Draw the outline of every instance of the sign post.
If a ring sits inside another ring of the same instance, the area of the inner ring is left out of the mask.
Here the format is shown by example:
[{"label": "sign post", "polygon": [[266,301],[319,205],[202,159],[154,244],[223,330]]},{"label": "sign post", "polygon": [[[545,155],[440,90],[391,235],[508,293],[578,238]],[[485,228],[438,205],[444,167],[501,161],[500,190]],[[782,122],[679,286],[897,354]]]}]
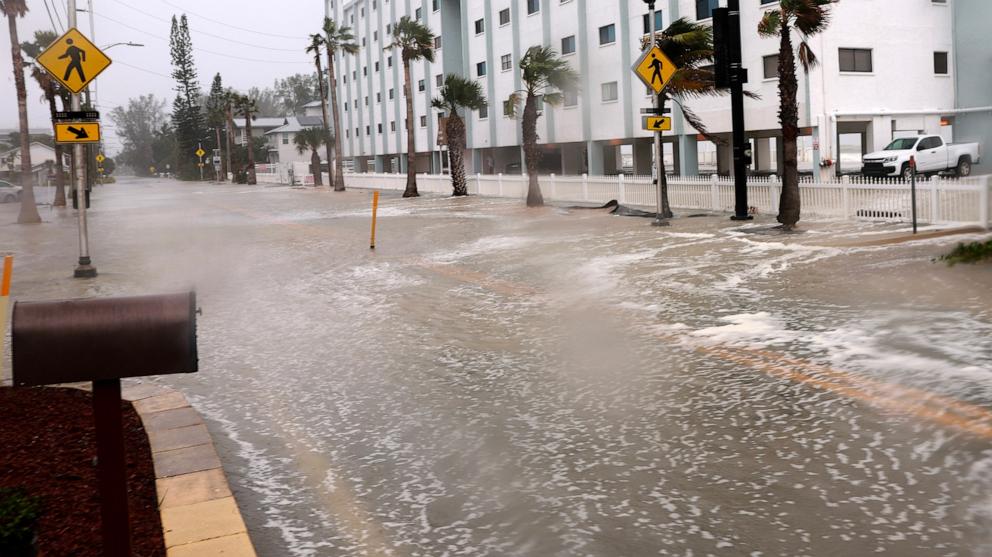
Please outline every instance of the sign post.
[{"label": "sign post", "polygon": [[[78,116],[81,110],[80,93],[102,72],[111,64],[111,60],[76,28],[77,20],[76,0],[67,0],[68,31],[51,44],[37,59],[38,63],[71,93],[71,112]],[[89,256],[86,210],[86,190],[85,157],[83,143],[99,142],[99,123],[56,124],[56,136],[60,135],[58,126],[63,125],[63,137],[73,144],[74,172],[74,187],[78,208],[79,261],[73,275],[78,278],[92,278],[98,274]],[[96,140],[91,140],[95,132]]]},{"label": "sign post", "polygon": [[[643,83],[655,93],[653,100],[654,113],[655,117],[661,117],[662,98],[661,93],[678,69],[656,44],[656,34],[657,30],[655,12],[655,0],[644,0],[648,7],[648,17],[650,21],[650,43],[648,47],[634,65],[633,70]],[[662,186],[663,160],[663,145],[661,141],[661,127],[657,125],[658,129],[648,128],[648,120],[645,118],[644,127],[654,132],[654,180],[656,187],[656,217],[651,224],[655,226],[665,226],[669,225],[663,206]]]},{"label": "sign post", "polygon": [[195,153],[199,160],[198,164],[200,176],[200,181],[203,181],[203,167],[204,169],[203,157],[206,153],[202,148],[202,144],[198,142],[198,147]]}]

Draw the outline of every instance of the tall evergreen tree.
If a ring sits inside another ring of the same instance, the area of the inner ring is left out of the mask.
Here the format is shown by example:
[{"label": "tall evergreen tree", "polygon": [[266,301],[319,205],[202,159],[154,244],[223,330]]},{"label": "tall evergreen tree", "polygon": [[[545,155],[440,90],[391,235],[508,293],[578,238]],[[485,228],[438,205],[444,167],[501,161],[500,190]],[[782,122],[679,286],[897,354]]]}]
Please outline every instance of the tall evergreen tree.
[{"label": "tall evergreen tree", "polygon": [[[207,122],[214,129],[216,141],[215,146],[219,151],[223,149],[221,141],[221,129],[226,123],[226,107],[227,103],[226,92],[223,87],[221,75],[218,72],[214,77],[209,96],[207,97],[206,106]],[[222,171],[217,174],[216,179],[220,181],[225,181],[225,173]]]},{"label": "tall evergreen tree", "polygon": [[176,82],[177,95],[173,102],[173,112],[172,117],[178,150],[178,156],[176,173],[179,178],[192,180],[198,178],[199,170],[196,164],[198,160],[194,155],[198,144],[206,135],[206,128],[200,103],[201,94],[193,54],[186,14],[179,18],[173,16],[170,37],[170,46],[173,69],[172,75]]}]

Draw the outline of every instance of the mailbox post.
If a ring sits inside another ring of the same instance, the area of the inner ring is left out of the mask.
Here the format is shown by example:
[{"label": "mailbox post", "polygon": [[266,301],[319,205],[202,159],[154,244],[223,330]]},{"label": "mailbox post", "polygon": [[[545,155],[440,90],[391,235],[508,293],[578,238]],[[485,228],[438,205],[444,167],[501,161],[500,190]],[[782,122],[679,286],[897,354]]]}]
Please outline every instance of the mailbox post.
[{"label": "mailbox post", "polygon": [[130,557],[131,551],[121,407],[121,378],[153,375],[197,372],[198,366],[196,335],[196,299],[194,291],[181,294],[42,302],[19,302],[14,305],[12,324],[12,348],[13,382],[15,386],[36,386],[85,381],[93,382],[93,403],[98,455],[98,478],[101,506],[101,529],[105,556]]}]

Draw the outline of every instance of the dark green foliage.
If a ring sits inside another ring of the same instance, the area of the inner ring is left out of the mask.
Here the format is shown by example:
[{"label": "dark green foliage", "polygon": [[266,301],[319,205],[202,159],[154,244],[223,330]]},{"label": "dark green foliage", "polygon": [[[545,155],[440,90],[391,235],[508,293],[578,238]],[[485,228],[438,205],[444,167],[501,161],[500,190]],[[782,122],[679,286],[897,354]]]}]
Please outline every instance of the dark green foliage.
[{"label": "dark green foliage", "polygon": [[992,239],[984,241],[979,241],[967,243],[960,243],[949,253],[940,257],[940,260],[945,262],[950,266],[960,263],[964,263],[973,264],[988,260],[992,260]]},{"label": "dark green foliage", "polygon": [[175,131],[178,153],[174,170],[179,179],[195,180],[199,178],[198,160],[194,154],[199,144],[208,135],[200,102],[201,95],[193,55],[193,49],[186,16],[182,15],[179,19],[173,17],[170,38],[170,46],[173,69],[172,75],[176,82],[177,95],[173,102],[172,124]]},{"label": "dark green foliage", "polygon": [[29,496],[21,489],[13,488],[0,488],[0,555],[14,557],[31,556],[35,555],[34,543],[36,523],[41,514],[41,505],[38,498]]},{"label": "dark green foliage", "polygon": [[165,110],[165,101],[150,94],[130,99],[126,107],[115,107],[110,116],[116,127],[117,134],[123,144],[123,150],[118,156],[119,162],[131,167],[138,176],[148,176],[150,167],[154,166],[164,172],[167,163],[175,170],[176,163],[175,159],[176,149],[172,128],[168,125]]}]

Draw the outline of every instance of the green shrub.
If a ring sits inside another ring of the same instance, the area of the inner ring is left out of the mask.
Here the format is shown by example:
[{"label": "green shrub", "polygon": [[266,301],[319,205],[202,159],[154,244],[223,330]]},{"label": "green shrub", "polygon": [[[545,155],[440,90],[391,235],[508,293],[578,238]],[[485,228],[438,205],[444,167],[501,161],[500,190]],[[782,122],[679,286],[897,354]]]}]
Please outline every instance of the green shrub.
[{"label": "green shrub", "polygon": [[29,496],[21,489],[15,488],[1,488],[0,493],[0,555],[15,557],[35,556],[34,542],[36,522],[41,513],[41,506],[38,498]]},{"label": "green shrub", "polygon": [[981,241],[972,242],[967,244],[960,243],[949,253],[940,257],[940,260],[945,261],[950,266],[960,263],[977,263],[985,260],[992,259],[992,239],[983,242]]}]

